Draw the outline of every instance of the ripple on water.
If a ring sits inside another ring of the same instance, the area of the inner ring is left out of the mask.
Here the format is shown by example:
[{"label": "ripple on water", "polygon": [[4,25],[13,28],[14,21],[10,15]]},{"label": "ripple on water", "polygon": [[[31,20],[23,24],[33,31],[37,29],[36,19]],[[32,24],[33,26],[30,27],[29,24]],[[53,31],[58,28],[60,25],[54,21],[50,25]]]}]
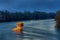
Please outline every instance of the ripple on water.
[{"label": "ripple on water", "polygon": [[27,40],[59,40],[60,39],[59,36],[56,35],[59,35],[59,31],[58,34],[55,28],[55,22],[52,18],[52,20],[48,19],[50,20],[39,20],[31,21],[33,20],[29,21],[23,21],[25,25],[24,24],[23,30],[23,34],[21,35],[19,35],[14,32],[13,33],[11,29],[15,27],[16,23],[17,22],[12,22],[0,23],[0,27],[1,25],[0,30],[0,40],[22,40],[20,39]]}]

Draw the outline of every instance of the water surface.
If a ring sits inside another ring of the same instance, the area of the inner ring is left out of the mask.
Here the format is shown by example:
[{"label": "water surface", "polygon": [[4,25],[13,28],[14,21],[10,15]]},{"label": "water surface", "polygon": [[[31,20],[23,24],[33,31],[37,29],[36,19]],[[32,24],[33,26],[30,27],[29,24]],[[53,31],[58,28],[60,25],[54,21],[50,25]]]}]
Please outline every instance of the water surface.
[{"label": "water surface", "polygon": [[50,19],[46,20],[36,20],[26,21],[22,21],[24,22],[23,33],[24,34],[19,35],[11,30],[13,28],[16,26],[16,22],[6,22],[0,23],[0,40],[60,40],[60,32],[55,28],[55,24],[56,24],[54,20],[55,19]]}]

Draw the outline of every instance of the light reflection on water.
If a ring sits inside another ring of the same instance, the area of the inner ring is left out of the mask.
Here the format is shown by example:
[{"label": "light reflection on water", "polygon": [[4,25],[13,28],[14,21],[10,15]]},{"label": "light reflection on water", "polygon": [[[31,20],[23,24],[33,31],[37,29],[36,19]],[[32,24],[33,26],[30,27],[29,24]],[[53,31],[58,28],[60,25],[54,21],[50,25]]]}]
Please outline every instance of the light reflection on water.
[{"label": "light reflection on water", "polygon": [[50,19],[52,20],[38,20],[32,21],[34,20],[28,21],[23,21],[25,25],[24,25],[23,29],[23,33],[20,35],[17,34],[11,30],[11,29],[15,27],[16,23],[17,22],[10,22],[0,23],[0,40],[60,40],[60,31],[58,31],[55,27],[55,23],[54,19]]}]

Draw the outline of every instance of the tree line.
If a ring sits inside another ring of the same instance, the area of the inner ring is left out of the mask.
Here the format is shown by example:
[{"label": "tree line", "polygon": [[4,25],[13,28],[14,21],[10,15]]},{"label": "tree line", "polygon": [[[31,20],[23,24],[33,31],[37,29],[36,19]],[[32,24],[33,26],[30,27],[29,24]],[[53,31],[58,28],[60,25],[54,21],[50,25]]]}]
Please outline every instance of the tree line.
[{"label": "tree line", "polygon": [[56,14],[57,13],[49,13],[37,11],[32,12],[26,11],[28,12],[24,11],[26,12],[10,12],[6,10],[7,11],[0,11],[0,21],[14,21],[27,20],[36,20],[47,19],[51,19],[55,18]]}]

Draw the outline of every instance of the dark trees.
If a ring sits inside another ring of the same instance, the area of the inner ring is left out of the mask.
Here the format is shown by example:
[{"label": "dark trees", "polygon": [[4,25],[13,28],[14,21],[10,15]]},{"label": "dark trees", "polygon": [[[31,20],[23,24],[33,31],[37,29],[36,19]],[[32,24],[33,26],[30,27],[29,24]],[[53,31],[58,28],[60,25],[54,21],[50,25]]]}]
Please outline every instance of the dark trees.
[{"label": "dark trees", "polygon": [[0,21],[13,21],[26,20],[32,20],[45,19],[50,19],[55,17],[57,15],[54,13],[49,13],[36,11],[32,12],[25,12],[27,11],[23,12],[14,12],[16,13],[10,12],[6,10],[7,11],[0,11]]}]

